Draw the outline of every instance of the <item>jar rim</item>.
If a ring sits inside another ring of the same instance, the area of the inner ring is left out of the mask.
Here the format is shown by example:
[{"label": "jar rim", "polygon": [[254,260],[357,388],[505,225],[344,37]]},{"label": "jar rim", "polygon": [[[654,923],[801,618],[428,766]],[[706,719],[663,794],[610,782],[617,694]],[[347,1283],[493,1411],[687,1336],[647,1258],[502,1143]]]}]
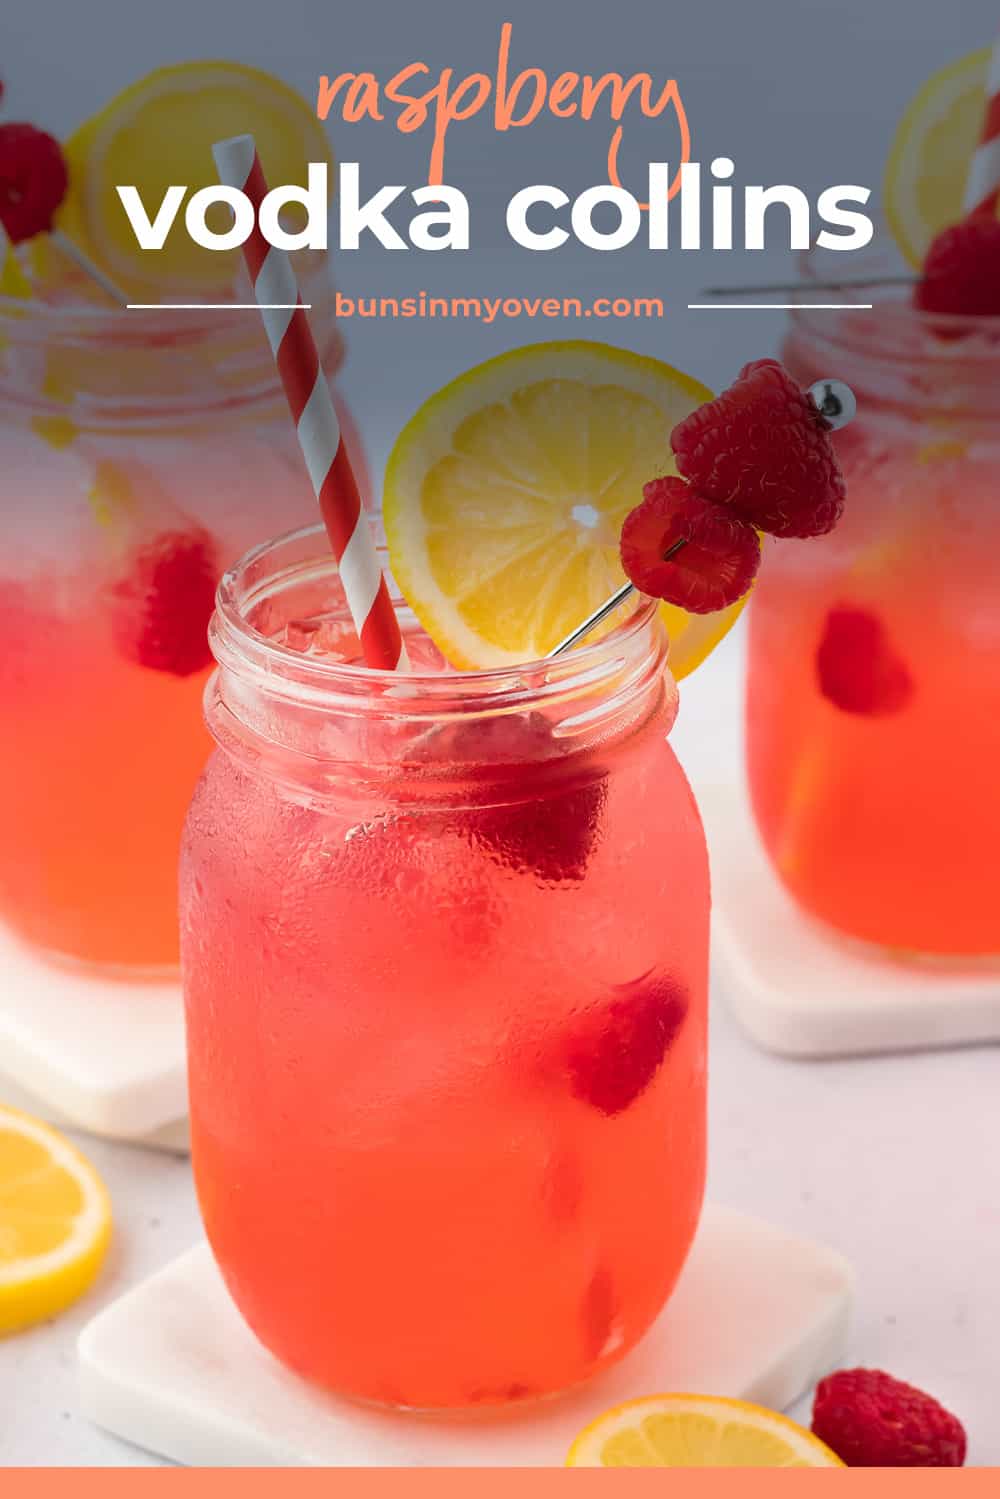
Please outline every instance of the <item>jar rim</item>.
[{"label": "jar rim", "polygon": [[[248,285],[248,297],[238,302],[234,296],[214,304],[185,303],[183,313],[170,319],[163,315],[173,307],[121,306],[102,294],[91,300],[53,302],[34,296],[24,298],[0,292],[0,337],[11,338],[20,335],[32,341],[47,341],[56,333],[62,343],[147,344],[166,334],[193,342],[204,342],[232,328],[232,311],[240,308],[244,300],[254,301]],[[310,261],[297,257],[296,273],[306,297],[332,296],[334,290],[329,259],[324,253]],[[127,309],[131,312],[128,320],[122,316]]]},{"label": "jar rim", "polygon": [[[634,672],[639,676],[667,667],[668,641],[658,618],[658,602],[643,595],[618,625],[596,640],[562,654],[474,670],[416,671],[404,674],[307,655],[259,631],[248,618],[248,612],[282,581],[317,581],[336,574],[336,566],[323,524],[314,524],[261,543],[236,562],[221,578],[209,633],[212,650],[220,667],[262,685],[273,695],[333,706],[350,702],[356,711],[365,698],[395,714],[439,713],[462,707],[494,711],[582,689],[595,690],[603,681]],[[419,628],[418,620],[393,580],[384,543],[377,548],[393,601],[403,625]],[[282,555],[288,556],[282,573]]]},{"label": "jar rim", "polygon": [[[837,291],[837,300],[848,304],[835,312],[796,305],[791,315],[793,324],[819,334],[825,345],[853,350],[863,343],[866,360],[889,365],[920,363],[930,365],[995,363],[1000,353],[1000,317],[933,313],[914,308],[909,294],[918,273],[902,260],[897,250],[882,246],[851,259],[846,271],[842,252],[813,249],[801,252],[798,261],[802,282],[789,299],[796,304],[812,301],[814,285],[834,282],[841,274],[850,284]],[[882,277],[900,277],[899,286],[876,286]]]},{"label": "jar rim", "polygon": [[[68,419],[77,431],[91,433],[165,434],[235,416],[278,410],[284,405],[277,368],[248,286],[247,301],[188,310],[129,310],[110,301],[56,304],[39,299],[0,298],[0,398],[11,419]],[[313,326],[324,370],[332,378],[344,361],[344,338],[335,316],[335,292],[327,260],[319,255],[299,281],[305,304],[314,307]]]}]

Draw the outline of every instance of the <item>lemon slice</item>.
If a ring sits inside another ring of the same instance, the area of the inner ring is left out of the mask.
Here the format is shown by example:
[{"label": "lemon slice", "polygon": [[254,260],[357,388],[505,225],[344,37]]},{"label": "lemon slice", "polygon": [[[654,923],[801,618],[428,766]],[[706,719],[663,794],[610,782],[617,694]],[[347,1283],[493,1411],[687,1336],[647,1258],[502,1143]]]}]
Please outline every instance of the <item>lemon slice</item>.
[{"label": "lemon slice", "polygon": [[15,1110],[0,1105],[0,1335],[14,1332],[55,1315],[82,1295],[93,1282],[104,1259],[111,1235],[111,1209],[108,1194],[99,1176],[81,1154],[54,1129]]},{"label": "lemon slice", "polygon": [[969,55],[933,74],[906,108],[897,130],[888,160],[884,184],[885,211],[895,239],[908,261],[919,269],[934,238],[939,232],[962,217],[965,186],[970,163],[982,130],[986,96],[986,84],[991,54],[988,48]]},{"label": "lemon slice", "polygon": [[588,1426],[574,1441],[565,1464],[570,1467],[844,1467],[840,1459],[814,1435],[787,1418],[755,1405],[728,1399],[681,1394],[665,1394],[636,1400],[612,1409]]},{"label": "lemon slice", "polygon": [[[620,528],[650,478],[676,472],[668,438],[673,425],[713,396],[703,385],[660,361],[598,343],[571,341],[527,345],[473,368],[430,398],[404,428],[390,456],[385,479],[384,520],[393,572],[424,628],[454,666],[465,669],[513,665],[543,656],[625,581],[619,558]],[[672,641],[671,666],[676,678],[692,670],[727,631],[739,613],[740,605],[698,619],[672,606],[664,606],[664,619]]]},{"label": "lemon slice", "polygon": [[[183,205],[160,252],[141,250],[116,192],[116,185],[136,185],[149,217],[154,218],[168,186],[186,184],[190,193],[218,182],[211,149],[214,142],[244,132],[253,132],[264,171],[271,186],[306,183],[308,162],[333,163],[329,143],[318,119],[302,97],[271,75],[236,63],[204,60],[158,69],[129,87],[71,136],[64,147],[70,186],[58,216],[58,226],[136,299],[165,299],[182,294],[195,299],[230,284],[238,269],[240,251],[216,252],[197,246],[185,230]],[[58,252],[41,241],[36,256],[36,273],[44,280],[57,275]],[[212,227],[227,227],[226,209],[219,208],[219,222]]]},{"label": "lemon slice", "polygon": [[2,225],[0,225],[0,296],[24,299],[31,297],[31,287],[21,268],[13,248]]}]

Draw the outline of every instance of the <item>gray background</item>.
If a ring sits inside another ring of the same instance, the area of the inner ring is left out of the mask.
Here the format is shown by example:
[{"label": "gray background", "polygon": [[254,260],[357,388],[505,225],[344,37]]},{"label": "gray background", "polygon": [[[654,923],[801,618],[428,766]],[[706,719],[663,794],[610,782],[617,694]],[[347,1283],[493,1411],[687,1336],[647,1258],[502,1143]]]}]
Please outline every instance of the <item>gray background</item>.
[{"label": "gray background", "polygon": [[[833,183],[871,185],[875,207],[888,143],[905,103],[936,66],[992,41],[1000,21],[994,0],[692,0],[688,4],[627,0],[607,4],[512,0],[496,7],[464,0],[330,4],[328,0],[235,3],[35,0],[7,7],[0,29],[0,75],[6,84],[5,117],[28,117],[64,136],[119,88],[154,67],[197,57],[229,57],[278,73],[313,102],[319,74],[371,70],[382,80],[410,61],[492,74],[502,20],[513,22],[512,71],[533,64],[557,72],[649,71],[655,79],[677,76],[692,128],[694,158],[706,164],[721,153],[735,158],[737,182],[794,183],[812,194]],[[496,135],[486,111],[449,131],[446,176],[472,204],[473,248],[468,252],[390,252],[369,247],[337,256],[337,282],[347,294],[399,296],[423,288],[434,294],[656,294],[667,304],[663,321],[499,320],[489,328],[470,322],[349,322],[349,362],[342,381],[377,457],[427,391],[471,363],[519,343],[562,336],[595,336],[660,355],[717,387],[746,359],[773,350],[780,335],[780,313],[686,311],[706,283],[778,276],[794,268],[779,246],[763,252],[651,252],[639,245],[607,255],[575,247],[540,255],[510,244],[503,226],[503,207],[517,188],[541,180],[574,191],[603,179],[610,122],[553,121],[545,112],[531,128]],[[360,161],[362,184],[425,182],[431,127],[405,137],[387,122],[348,126],[332,116],[327,126],[338,158]],[[646,164],[675,148],[675,133],[628,111],[622,159],[626,185],[639,189]]]}]

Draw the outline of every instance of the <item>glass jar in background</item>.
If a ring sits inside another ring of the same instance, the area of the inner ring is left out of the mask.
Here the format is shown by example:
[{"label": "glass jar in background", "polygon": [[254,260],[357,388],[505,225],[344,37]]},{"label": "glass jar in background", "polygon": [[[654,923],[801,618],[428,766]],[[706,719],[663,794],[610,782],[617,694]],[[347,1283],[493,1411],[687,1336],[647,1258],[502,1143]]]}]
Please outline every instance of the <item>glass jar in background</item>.
[{"label": "glass jar in background", "polygon": [[[849,485],[845,518],[831,536],[807,544],[783,543],[770,552],[751,606],[746,719],[749,785],[759,830],[777,873],[803,909],[845,934],[900,953],[958,958],[1000,958],[1000,801],[995,782],[1000,753],[1000,320],[944,319],[917,313],[902,297],[867,310],[795,311],[783,358],[803,387],[830,374],[851,383],[858,400],[857,420],[834,437]],[[821,279],[829,261],[810,268]]]},{"label": "glass jar in background", "polygon": [[[4,535],[0,580],[0,919],[42,953],[126,976],[177,965],[176,865],[183,814],[209,749],[200,703],[210,661],[205,634],[217,577],[252,543],[315,516],[315,504],[256,311],[139,312],[101,306],[6,300],[0,303],[0,509]],[[308,284],[327,372],[332,376],[343,357],[325,268],[317,267]]]},{"label": "glass jar in background", "polygon": [[363,669],[323,533],[313,529],[260,549],[224,579],[212,634],[220,668],[205,698],[218,748],[202,778],[188,818],[181,864],[182,962],[187,1014],[193,1167],[208,1239],[235,1301],[263,1344],[302,1377],[342,1394],[401,1408],[473,1407],[530,1399],[570,1386],[616,1360],[645,1332],[673,1289],[698,1223],[705,1171],[705,1040],[709,897],[705,843],[691,791],[667,741],[677,702],[654,605],[646,602],[609,638],[549,663],[474,674],[450,674],[397,599],[415,675],[403,678]]}]

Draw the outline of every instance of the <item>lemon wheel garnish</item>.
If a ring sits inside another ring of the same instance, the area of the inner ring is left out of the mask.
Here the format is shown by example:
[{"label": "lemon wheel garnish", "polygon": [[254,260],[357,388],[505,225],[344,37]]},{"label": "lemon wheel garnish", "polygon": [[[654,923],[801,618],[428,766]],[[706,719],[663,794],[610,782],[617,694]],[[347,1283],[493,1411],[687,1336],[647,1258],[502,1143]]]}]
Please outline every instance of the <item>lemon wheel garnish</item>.
[{"label": "lemon wheel garnish", "polygon": [[[58,226],[137,300],[163,300],[184,294],[196,299],[229,284],[238,270],[240,251],[220,252],[200,248],[186,232],[183,205],[161,251],[141,250],[115,189],[117,185],[135,185],[149,216],[153,218],[169,185],[187,185],[190,195],[202,187],[218,185],[211,149],[214,142],[246,131],[254,134],[265,175],[271,185],[306,184],[308,162],[333,163],[325,130],[303,98],[283,83],[260,70],[229,62],[205,61],[160,68],[130,86],[72,135],[64,147],[70,186],[58,216]],[[36,256],[36,273],[43,279],[56,274],[58,252],[42,243]],[[228,227],[223,209],[218,222],[211,227]]]},{"label": "lemon wheel garnish", "polygon": [[[570,341],[527,345],[473,368],[431,397],[405,426],[389,458],[384,487],[384,520],[393,572],[424,628],[454,666],[464,669],[502,667],[542,657],[624,582],[618,542],[624,516],[641,500],[643,484],[656,476],[676,472],[668,438],[674,425],[713,395],[705,386],[661,361],[594,342]],[[665,604],[662,614],[671,638],[671,668],[678,678],[691,671],[731,627],[741,606],[696,618]]]},{"label": "lemon wheel garnish", "polygon": [[12,1333],[57,1314],[81,1296],[93,1282],[103,1262],[111,1236],[111,1209],[108,1194],[98,1174],[82,1155],[56,1130],[18,1111],[0,1105],[0,1335]]},{"label": "lemon wheel garnish", "polygon": [[22,299],[31,298],[31,288],[14,251],[0,225],[0,296]]},{"label": "lemon wheel garnish", "polygon": [[963,197],[969,166],[981,132],[985,107],[987,78],[991,54],[988,48],[969,55],[931,75],[903,113],[889,156],[884,183],[885,212],[894,236],[905,257],[915,268],[922,266],[928,247],[939,232],[963,216]]},{"label": "lemon wheel garnish", "polygon": [[758,1406],[736,1400],[683,1394],[664,1394],[636,1400],[609,1410],[581,1432],[568,1452],[567,1467],[844,1467],[840,1459],[817,1437],[788,1418]]}]

